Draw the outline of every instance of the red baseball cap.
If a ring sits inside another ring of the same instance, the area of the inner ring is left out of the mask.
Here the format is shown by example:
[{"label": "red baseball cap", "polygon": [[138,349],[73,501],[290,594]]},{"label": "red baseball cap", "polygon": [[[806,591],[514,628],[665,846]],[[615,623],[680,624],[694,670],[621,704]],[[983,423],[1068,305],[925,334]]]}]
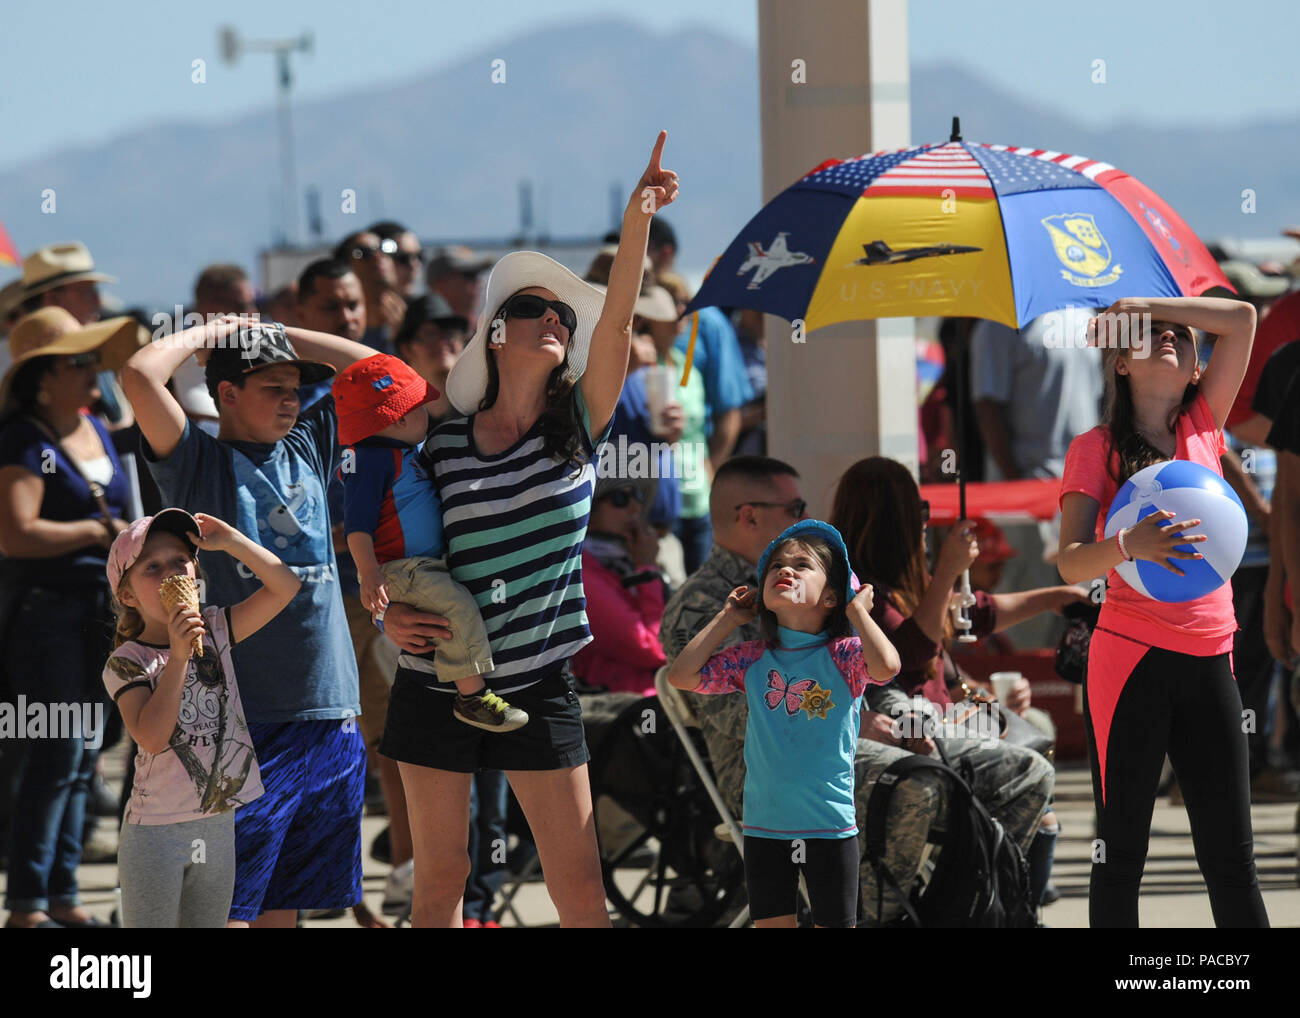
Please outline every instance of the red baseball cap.
[{"label": "red baseball cap", "polygon": [[399,358],[384,354],[377,354],[356,362],[339,372],[332,385],[338,419],[338,440],[340,445],[352,445],[390,426],[413,410],[439,397],[440,393],[412,368]]}]

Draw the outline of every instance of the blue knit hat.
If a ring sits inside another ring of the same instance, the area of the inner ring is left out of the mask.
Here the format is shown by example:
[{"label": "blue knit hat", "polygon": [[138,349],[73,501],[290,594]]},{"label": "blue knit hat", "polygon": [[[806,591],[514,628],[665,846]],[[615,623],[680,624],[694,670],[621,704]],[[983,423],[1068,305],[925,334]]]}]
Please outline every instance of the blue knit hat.
[{"label": "blue knit hat", "polygon": [[805,519],[795,523],[780,533],[768,546],[759,559],[757,570],[760,601],[766,567],[772,553],[777,546],[787,540],[808,535],[816,535],[826,540],[835,555],[839,556],[844,565],[846,573],[845,607],[851,602],[855,594],[852,581],[853,572],[846,545],[839,531],[833,525],[814,519]]}]

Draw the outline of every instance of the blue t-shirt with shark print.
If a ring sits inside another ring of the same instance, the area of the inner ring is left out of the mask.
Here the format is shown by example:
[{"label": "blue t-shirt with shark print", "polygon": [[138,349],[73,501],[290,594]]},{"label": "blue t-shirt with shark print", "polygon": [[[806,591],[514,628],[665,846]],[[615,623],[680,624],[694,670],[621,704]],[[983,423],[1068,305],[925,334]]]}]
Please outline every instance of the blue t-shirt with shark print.
[{"label": "blue t-shirt with shark print", "polygon": [[[273,444],[218,440],[188,423],[176,450],[161,460],[142,439],[144,456],[161,491],[164,504],[216,516],[278,556],[303,582],[291,603],[258,632],[232,648],[232,658],[248,722],[268,723],[345,718],[360,714],[356,662],[340,592],[326,493],[329,478],[342,456],[336,442],[337,420],[333,397],[325,397],[303,411],[287,437]],[[230,554],[200,551],[198,560],[206,582],[201,592],[205,604],[235,606],[260,588],[260,581]]]}]

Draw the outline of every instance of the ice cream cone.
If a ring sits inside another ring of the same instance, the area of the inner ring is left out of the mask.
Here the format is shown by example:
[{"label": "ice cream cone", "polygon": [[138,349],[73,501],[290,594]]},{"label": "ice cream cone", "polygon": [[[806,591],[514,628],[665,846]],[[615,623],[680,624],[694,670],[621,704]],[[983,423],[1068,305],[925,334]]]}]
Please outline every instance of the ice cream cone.
[{"label": "ice cream cone", "polygon": [[[162,604],[169,614],[179,605],[185,605],[199,611],[199,599],[197,587],[193,579],[183,573],[167,577],[160,585],[159,593]],[[196,657],[203,657],[202,638],[201,632],[193,638],[193,651]]]}]

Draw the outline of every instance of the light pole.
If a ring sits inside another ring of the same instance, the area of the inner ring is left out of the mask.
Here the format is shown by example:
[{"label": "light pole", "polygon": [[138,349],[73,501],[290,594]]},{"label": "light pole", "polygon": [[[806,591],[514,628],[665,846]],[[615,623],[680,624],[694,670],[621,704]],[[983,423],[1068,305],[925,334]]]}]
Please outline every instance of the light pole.
[{"label": "light pole", "polygon": [[296,51],[306,53],[312,52],[314,43],[312,33],[306,32],[294,39],[242,39],[233,27],[225,26],[218,32],[223,61],[234,66],[242,52],[271,52],[276,56],[280,160],[282,181],[283,242],[294,245],[299,241],[296,196],[297,185],[293,149],[290,98],[292,79],[289,55]]}]

